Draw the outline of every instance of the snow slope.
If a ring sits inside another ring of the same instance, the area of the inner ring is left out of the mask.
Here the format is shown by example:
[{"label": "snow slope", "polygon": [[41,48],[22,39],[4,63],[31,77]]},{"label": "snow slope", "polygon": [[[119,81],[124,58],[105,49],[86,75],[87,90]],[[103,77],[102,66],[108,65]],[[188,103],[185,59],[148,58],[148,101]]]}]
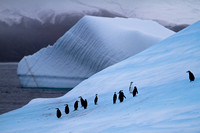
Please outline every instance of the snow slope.
[{"label": "snow slope", "polygon": [[[140,53],[106,69],[94,75],[81,83],[67,94],[60,98],[44,99],[34,99],[27,105],[17,110],[4,114],[0,116],[0,126],[1,132],[7,133],[10,132],[53,132],[93,132],[91,133],[100,132],[106,133],[115,132],[127,132],[147,133],[151,132],[156,133],[198,133],[200,130],[200,71],[200,21],[196,23]],[[79,107],[78,111],[73,111],[73,103],[77,100],[80,95],[87,99],[89,103],[88,108],[85,110]],[[114,92],[123,89],[127,98],[123,103],[112,104],[112,97]],[[134,99],[128,91],[130,81],[133,81],[138,88],[139,93]],[[191,70],[197,78],[194,82],[189,82],[187,70]],[[56,111],[56,107],[60,108],[63,114],[62,119],[57,119],[55,115]],[[64,115],[64,104],[68,103],[70,108],[70,115]],[[93,105],[93,100],[96,93],[99,93],[99,100],[98,105]]]},{"label": "snow slope", "polygon": [[86,79],[95,73],[107,67],[138,53],[152,45],[175,33],[157,23],[153,21],[147,20],[142,20],[130,18],[109,18],[99,17],[85,16],[72,28],[56,42],[53,46],[49,46],[40,50],[40,51],[31,56],[25,57],[19,62],[18,69],[18,73],[21,84],[25,87],[38,87],[61,88],[72,88],[82,81],[82,80]]}]

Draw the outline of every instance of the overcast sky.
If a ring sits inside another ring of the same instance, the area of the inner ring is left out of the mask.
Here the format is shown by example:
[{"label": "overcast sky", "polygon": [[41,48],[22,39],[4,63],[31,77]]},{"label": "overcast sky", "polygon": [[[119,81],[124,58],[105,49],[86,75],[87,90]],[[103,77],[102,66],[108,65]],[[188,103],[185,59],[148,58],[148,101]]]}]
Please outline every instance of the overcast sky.
[{"label": "overcast sky", "polygon": [[85,12],[94,11],[100,9],[105,9],[109,11],[115,12],[127,17],[137,17],[143,19],[150,19],[159,20],[167,23],[182,24],[191,24],[199,20],[200,16],[200,0],[0,0],[0,19],[7,22],[13,21],[18,22],[21,15],[26,16],[31,18],[35,18],[44,21],[40,16],[41,12],[48,12],[50,11],[56,13],[54,14],[59,14],[67,12]]},{"label": "overcast sky", "polygon": [[50,44],[53,45],[55,41],[71,28],[79,19],[85,15],[103,16],[112,17],[129,17],[143,19],[154,20],[158,22],[164,26],[169,28],[175,31],[178,31],[195,22],[200,19],[200,0],[0,0],[0,61],[18,61],[26,55],[32,54],[36,52],[40,49]]}]

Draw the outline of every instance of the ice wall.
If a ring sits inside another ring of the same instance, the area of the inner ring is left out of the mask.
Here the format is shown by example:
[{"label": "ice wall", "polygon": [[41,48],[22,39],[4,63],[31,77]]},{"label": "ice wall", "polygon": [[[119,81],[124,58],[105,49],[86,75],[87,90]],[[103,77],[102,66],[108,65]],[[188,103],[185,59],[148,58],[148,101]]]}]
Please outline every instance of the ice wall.
[{"label": "ice wall", "polygon": [[[68,93],[62,97],[56,98],[47,98],[43,99],[39,98],[33,100],[23,107],[19,109],[0,115],[0,128],[2,133],[25,133],[30,132],[45,133],[43,132],[53,133],[57,132],[90,133],[145,133],[199,133],[200,129],[200,87],[200,68],[200,21],[183,30],[136,55],[125,60],[115,65],[113,65],[94,75],[88,79],[82,82]],[[118,92],[122,89],[125,94],[126,98],[121,104],[118,99],[116,104],[112,104],[112,97],[115,91]],[[74,101],[79,100],[78,96],[81,96],[88,101],[88,108],[86,109],[81,108],[80,101],[78,110],[74,112]],[[139,92],[135,98],[129,92],[129,87],[130,81],[134,81],[133,86],[137,86]],[[187,70],[191,70],[195,76],[195,81],[191,82],[189,81]],[[60,108],[62,115],[60,119],[56,118],[56,108]],[[95,93],[99,96],[98,105],[94,105],[94,101]],[[70,114],[65,114],[65,104],[69,104]]]},{"label": "ice wall", "polygon": [[142,20],[130,18],[107,18],[99,17],[85,16],[73,27],[60,38],[53,46],[49,46],[46,48],[41,49],[41,50],[34,54],[23,58],[19,63],[17,72],[22,86],[25,87],[37,87],[60,88],[72,88],[82,81],[82,80],[86,79],[97,72],[107,67],[123,60],[138,53],[152,45],[175,33],[157,23],[153,21],[147,20]]}]

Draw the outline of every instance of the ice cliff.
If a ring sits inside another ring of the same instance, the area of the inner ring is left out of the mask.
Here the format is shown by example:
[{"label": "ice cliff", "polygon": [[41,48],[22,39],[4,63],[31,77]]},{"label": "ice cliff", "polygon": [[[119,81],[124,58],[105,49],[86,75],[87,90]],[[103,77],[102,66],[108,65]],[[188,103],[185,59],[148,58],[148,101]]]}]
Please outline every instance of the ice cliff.
[{"label": "ice cliff", "polygon": [[99,17],[85,16],[73,27],[60,38],[53,46],[49,46],[46,48],[44,48],[32,55],[25,57],[19,62],[17,74],[23,87],[37,87],[60,88],[72,88],[85,79],[96,73],[101,70],[109,66],[119,62],[125,59],[138,53],[152,45],[166,38],[175,33],[153,21],[149,20],[142,20],[130,18],[111,18]]},{"label": "ice cliff", "polygon": [[[154,45],[140,53],[105,69],[100,72],[95,74],[88,79],[82,82],[68,93],[62,97],[56,98],[40,99],[42,98],[35,99],[25,106],[19,109],[0,115],[0,128],[2,133],[9,133],[13,132],[18,133],[22,133],[33,132],[42,133],[46,132],[50,133],[61,132],[86,133],[90,132],[95,133],[134,133],[132,132],[141,133],[199,133],[200,129],[200,68],[200,21]],[[121,103],[112,104],[112,99],[114,92],[119,92],[120,89],[125,93],[126,99]],[[84,109],[79,106],[78,110],[74,112],[74,102],[79,99],[79,95],[88,100],[88,108]],[[133,82],[133,86],[137,86],[139,92],[137,96],[133,97],[129,92],[129,85],[132,80]],[[190,82],[186,70],[189,70],[193,72],[195,76],[195,81]],[[59,108],[62,113],[62,117],[58,119],[56,116],[56,108]],[[65,104],[69,104],[70,114],[64,114]],[[94,105],[94,99],[96,93],[99,97],[98,105]]]}]

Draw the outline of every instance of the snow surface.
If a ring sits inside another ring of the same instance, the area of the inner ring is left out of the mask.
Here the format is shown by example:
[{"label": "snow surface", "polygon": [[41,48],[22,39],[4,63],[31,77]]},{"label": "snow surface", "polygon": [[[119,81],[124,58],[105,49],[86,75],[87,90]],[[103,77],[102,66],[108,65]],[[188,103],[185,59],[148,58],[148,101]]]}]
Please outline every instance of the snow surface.
[{"label": "snow surface", "polygon": [[17,74],[18,73],[21,84],[25,87],[38,87],[61,88],[72,88],[74,87],[83,80],[86,79],[97,72],[107,67],[125,59],[142,51],[152,45],[166,38],[174,33],[173,31],[169,30],[157,23],[153,21],[149,20],[142,20],[130,18],[113,18],[99,17],[85,16],[73,27],[56,42],[53,46],[49,46],[40,50],[40,51],[31,56],[25,57],[19,62]]},{"label": "snow surface", "polygon": [[[1,132],[7,133],[14,132],[24,133],[27,132],[46,132],[50,133],[61,132],[90,132],[94,133],[99,132],[108,133],[112,132],[119,133],[123,132],[130,133],[136,132],[139,133],[193,133],[200,133],[200,127],[200,62],[200,21],[196,23],[140,53],[106,69],[94,75],[81,83],[63,97],[47,99],[34,99],[27,105],[19,109],[7,113],[0,116],[0,126]],[[78,111],[72,111],[74,102],[78,99],[81,95],[89,101],[88,109],[79,108]],[[112,104],[112,97],[114,92],[123,89],[127,99],[122,103]],[[133,81],[138,88],[139,93],[134,99],[128,91],[130,81]],[[190,82],[188,78],[187,70],[191,70],[196,77],[195,82]],[[56,112],[56,107],[60,108],[63,114],[60,120],[55,115]],[[70,110],[70,114],[66,115],[64,113],[64,104],[69,104]],[[99,100],[98,105],[94,105],[93,102],[96,92],[99,94]]]}]

